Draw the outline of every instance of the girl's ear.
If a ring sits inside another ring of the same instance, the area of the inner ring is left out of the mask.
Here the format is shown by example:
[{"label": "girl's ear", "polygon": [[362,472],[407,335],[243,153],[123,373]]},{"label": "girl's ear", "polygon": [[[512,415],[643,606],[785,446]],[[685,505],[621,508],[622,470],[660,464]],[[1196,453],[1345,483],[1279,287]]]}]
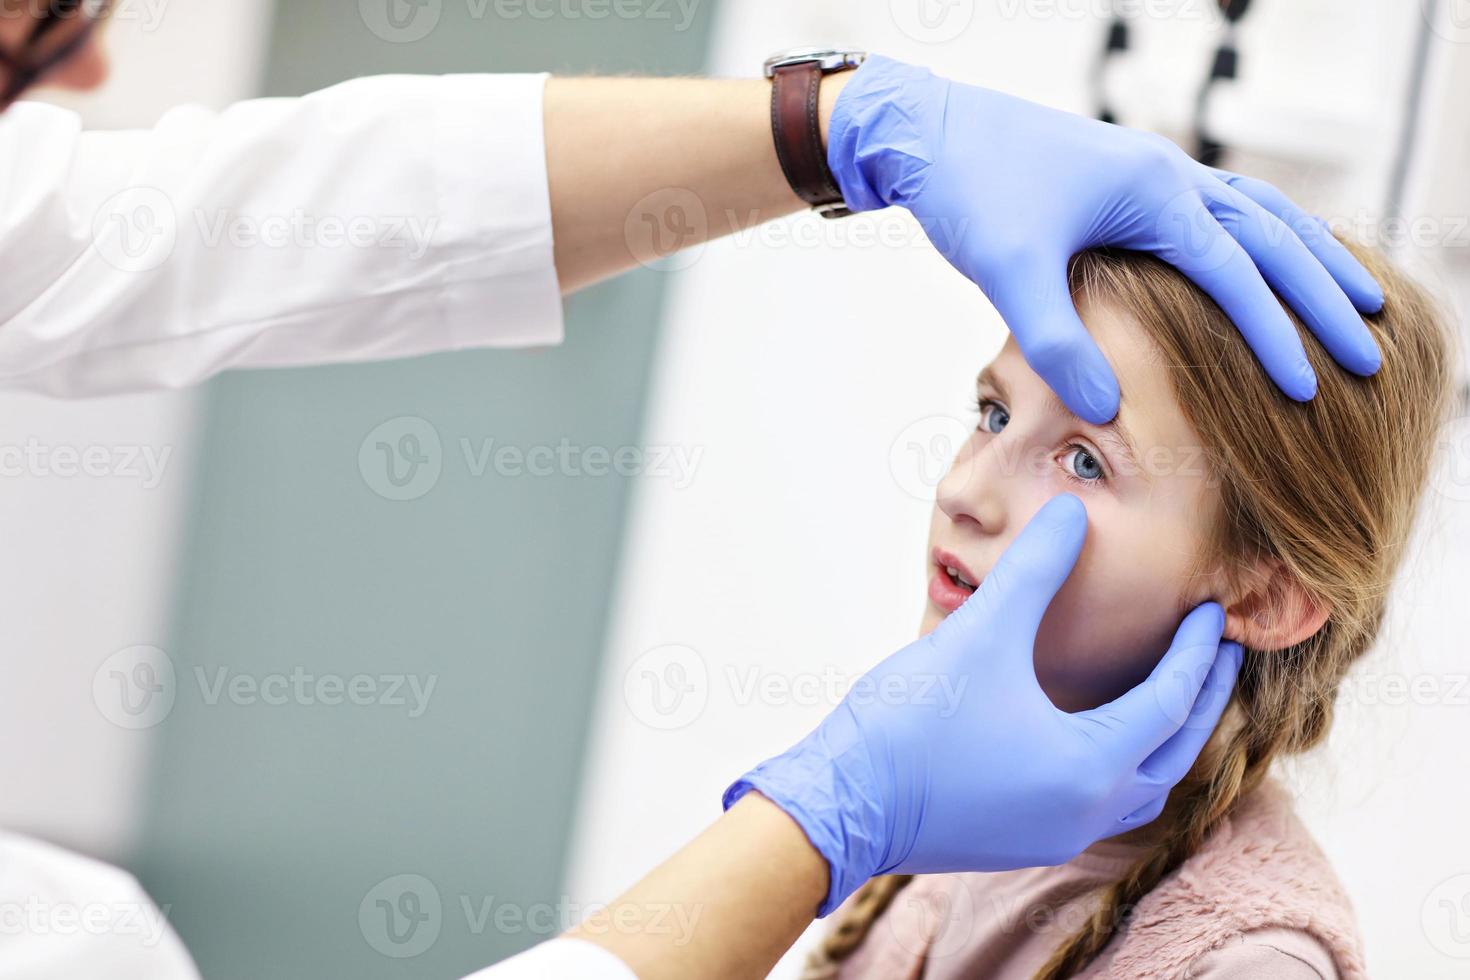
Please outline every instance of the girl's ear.
[{"label": "girl's ear", "polygon": [[1277,559],[1264,559],[1240,586],[1236,597],[1226,605],[1225,639],[1236,641],[1248,648],[1265,652],[1281,650],[1304,641],[1320,630],[1330,616],[1331,610],[1327,603],[1312,594]]}]

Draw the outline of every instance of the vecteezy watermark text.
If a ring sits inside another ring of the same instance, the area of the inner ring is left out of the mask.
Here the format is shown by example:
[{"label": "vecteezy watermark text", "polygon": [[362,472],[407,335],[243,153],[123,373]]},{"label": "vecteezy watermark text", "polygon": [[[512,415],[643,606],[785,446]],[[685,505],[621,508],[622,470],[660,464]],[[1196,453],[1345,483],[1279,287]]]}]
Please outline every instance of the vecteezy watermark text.
[{"label": "vecteezy watermark text", "polygon": [[[555,443],[520,445],[489,437],[474,438],[463,436],[457,440],[458,457],[469,477],[598,479],[611,477],[668,480],[680,491],[691,485],[703,456],[703,446],[667,445],[584,445],[564,436]],[[358,470],[369,489],[385,499],[399,501],[419,499],[435,487],[445,467],[446,452],[436,426],[419,416],[400,416],[381,423],[368,432],[358,447]]]},{"label": "vecteezy watermark text", "polygon": [[209,671],[197,665],[193,671],[204,703],[212,706],[224,701],[236,705],[313,705],[334,706],[341,705],[407,707],[407,718],[418,718],[425,712],[439,676],[432,674],[421,677],[416,674],[355,674],[347,677],[331,673],[314,674],[299,666],[289,671],[256,675],[233,671],[222,666]]},{"label": "vecteezy watermark text", "polygon": [[[438,675],[388,672],[345,675],[326,671],[310,671],[299,665],[282,671],[246,672],[222,665],[210,667],[196,665],[189,674],[202,705],[213,707],[226,704],[244,708],[291,706],[332,708],[340,706],[405,710],[408,718],[417,719],[426,712],[438,683]],[[153,645],[136,645],[114,652],[99,665],[93,676],[93,700],[102,715],[120,727],[137,730],[157,726],[170,715],[179,696],[191,693],[190,685],[182,682],[169,653]]]},{"label": "vecteezy watermark text", "polygon": [[703,655],[683,644],[663,644],[644,651],[624,671],[623,685],[624,701],[633,717],[651,728],[667,731],[686,727],[702,715],[712,697],[739,707],[758,705],[781,708],[834,707],[845,700],[852,705],[905,705],[929,711],[941,718],[952,717],[960,708],[971,678],[965,674],[915,671],[879,677],[830,664],[804,671],[776,670],[748,664],[727,664],[722,673],[713,676]]},{"label": "vecteezy watermark text", "polygon": [[359,928],[367,944],[382,955],[398,959],[418,956],[433,946],[445,928],[461,926],[472,937],[492,933],[550,938],[578,925],[588,935],[637,934],[666,937],[675,947],[689,944],[703,911],[703,905],[672,902],[644,903],[581,903],[564,896],[549,902],[518,902],[488,894],[460,893],[447,902],[436,884],[425,875],[409,873],[388,876],[368,889],[358,907]]},{"label": "vecteezy watermark text", "polygon": [[195,216],[201,241],[209,248],[225,246],[241,249],[256,247],[306,249],[380,248],[402,250],[408,259],[420,259],[431,245],[439,220],[438,215],[320,215],[298,208],[284,212],[260,215],[228,210],[195,212]]},{"label": "vecteezy watermark text", "polygon": [[547,444],[524,447],[508,444],[497,445],[494,438],[481,439],[477,445],[467,438],[460,438],[460,445],[467,471],[474,477],[484,476],[489,470],[502,477],[537,477],[563,476],[568,477],[642,476],[671,479],[675,489],[685,489],[690,485],[703,453],[703,447],[626,445],[613,448],[598,445],[581,446],[563,437],[555,446]]},{"label": "vecteezy watermark text", "polygon": [[71,479],[79,478],[134,480],[145,489],[155,489],[162,481],[174,447],[125,444],[110,445],[98,444],[79,446],[67,444],[51,445],[31,436],[22,444],[0,444],[0,478],[30,477]]},{"label": "vecteezy watermark text", "polygon": [[[491,19],[506,21],[563,22],[621,20],[640,20],[666,24],[675,33],[684,32],[692,26],[702,0],[462,0],[466,16],[472,21]],[[382,40],[398,44],[417,42],[433,33],[440,23],[449,0],[357,0],[360,19],[370,32]]]},{"label": "vecteezy watermark text", "polygon": [[69,936],[134,936],[146,947],[155,947],[167,933],[169,905],[159,907],[148,901],[126,902],[59,902],[33,895],[0,901],[0,936],[39,936],[46,935]]},{"label": "vecteezy watermark text", "polygon": [[346,251],[383,250],[413,261],[422,258],[432,247],[443,216],[434,212],[389,214],[311,210],[299,207],[280,209],[231,209],[191,207],[159,187],[139,185],[122,189],[105,200],[93,215],[91,246],[104,262],[123,272],[146,272],[159,266],[175,251],[181,239],[193,235],[200,247],[212,250],[276,250],[293,254],[306,250]]}]

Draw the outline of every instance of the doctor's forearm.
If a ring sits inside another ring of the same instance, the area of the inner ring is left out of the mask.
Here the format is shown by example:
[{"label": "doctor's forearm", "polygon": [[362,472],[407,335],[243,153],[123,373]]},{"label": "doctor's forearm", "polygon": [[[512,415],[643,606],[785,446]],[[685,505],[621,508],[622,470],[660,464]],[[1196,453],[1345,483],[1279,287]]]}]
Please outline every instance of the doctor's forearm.
[{"label": "doctor's forearm", "polygon": [[688,977],[763,978],[811,922],[828,889],[828,866],[797,824],[775,804],[752,791],[733,806],[709,828],[603,910],[572,930],[568,936],[597,944],[617,956],[642,980],[681,980]]},{"label": "doctor's forearm", "polygon": [[[776,156],[770,121],[770,84],[764,80],[549,78],[543,108],[556,267],[563,293],[568,293],[627,269],[668,249],[688,246],[800,210],[805,207],[786,182]],[[824,140],[832,106],[847,78],[840,73],[823,79],[819,109]]]}]

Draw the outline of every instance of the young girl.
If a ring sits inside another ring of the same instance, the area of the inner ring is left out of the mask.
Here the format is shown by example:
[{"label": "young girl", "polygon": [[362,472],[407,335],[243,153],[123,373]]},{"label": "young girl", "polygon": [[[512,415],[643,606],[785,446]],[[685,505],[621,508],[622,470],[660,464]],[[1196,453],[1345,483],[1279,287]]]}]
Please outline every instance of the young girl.
[{"label": "young girl", "polygon": [[1202,600],[1216,599],[1227,609],[1226,635],[1247,650],[1231,703],[1202,755],[1153,824],[1094,846],[1064,866],[999,873],[874,878],[834,915],[835,926],[807,965],[806,977],[958,978],[1187,977],[1353,978],[1365,975],[1351,906],[1323,856],[1267,774],[1274,759],[1311,748],[1325,738],[1342,676],[1373,642],[1413,518],[1449,393],[1447,334],[1422,292],[1381,259],[1355,249],[1386,290],[1385,308],[1367,321],[1383,351],[1382,369],[1367,380],[1342,372],[1299,324],[1320,389],[1308,404],[1290,401],[1270,382],[1224,314],[1169,266],[1132,253],[1086,253],[1073,262],[1071,286],[1084,320],[1117,372],[1123,396],[1119,418],[1107,426],[1091,426],[1064,410],[1010,342],[979,378],[979,424],[939,489],[930,535],[926,632],[962,603],[1030,515],[1058,491],[1075,492],[1089,509],[1089,537],[1078,565],[1043,622],[1035,668],[1041,685],[1057,706],[1074,711],[1107,702],[1149,674],[1183,614]]}]

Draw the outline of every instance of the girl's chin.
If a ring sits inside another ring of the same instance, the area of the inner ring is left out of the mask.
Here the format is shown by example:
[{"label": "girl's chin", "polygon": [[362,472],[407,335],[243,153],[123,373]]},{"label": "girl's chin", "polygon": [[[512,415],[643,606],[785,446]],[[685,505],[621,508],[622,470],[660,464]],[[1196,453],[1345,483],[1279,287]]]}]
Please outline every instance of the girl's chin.
[{"label": "girl's chin", "polygon": [[947,614],[939,610],[930,603],[926,602],[918,633],[920,637],[932,632],[947,615]]}]

